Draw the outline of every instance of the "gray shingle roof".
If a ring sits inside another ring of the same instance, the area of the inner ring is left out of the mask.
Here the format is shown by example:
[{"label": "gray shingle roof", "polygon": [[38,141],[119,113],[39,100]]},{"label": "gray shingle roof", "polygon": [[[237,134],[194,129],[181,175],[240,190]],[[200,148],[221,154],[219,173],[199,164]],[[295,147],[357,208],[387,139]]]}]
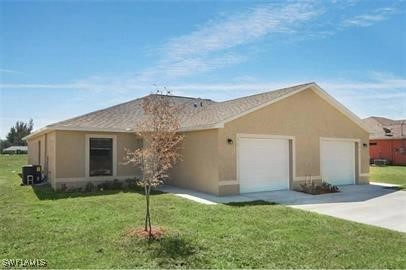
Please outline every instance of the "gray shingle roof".
[{"label": "gray shingle roof", "polygon": [[[394,120],[382,117],[378,117],[373,116],[362,120],[373,132],[370,136],[370,139],[395,139],[406,138],[406,120]],[[384,127],[392,132],[389,133],[390,137],[386,132],[385,134]],[[403,128],[403,133],[402,131]]]},{"label": "gray shingle roof", "polygon": [[[209,99],[202,99],[187,97],[171,96],[172,101],[182,107],[180,119],[182,128],[186,128],[191,129],[216,124],[238,115],[266,103],[301,89],[306,86],[312,85],[309,83],[258,94],[221,102],[216,102]],[[59,128],[102,129],[130,131],[134,129],[143,116],[143,111],[142,104],[143,98],[139,98],[134,100],[66,120],[49,125],[48,128]]]},{"label": "gray shingle roof", "polygon": [[[143,118],[143,110],[142,106],[143,102],[143,98],[139,98],[131,101],[120,104],[104,109],[93,112],[46,126],[50,128],[64,128],[99,129],[124,130],[122,131],[133,130],[136,126],[137,122]],[[200,103],[202,103],[202,106],[207,106],[215,102],[208,99],[201,99],[186,97],[171,96],[171,101],[183,108],[182,112],[181,121],[184,122],[186,117],[201,110]],[[198,107],[195,107],[195,102]]]}]

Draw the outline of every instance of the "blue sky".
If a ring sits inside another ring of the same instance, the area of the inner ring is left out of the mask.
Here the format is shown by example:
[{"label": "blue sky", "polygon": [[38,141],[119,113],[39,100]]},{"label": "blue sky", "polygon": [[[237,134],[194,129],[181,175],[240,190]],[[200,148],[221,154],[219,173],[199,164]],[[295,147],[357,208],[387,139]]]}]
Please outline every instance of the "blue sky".
[{"label": "blue sky", "polygon": [[4,137],[15,121],[34,119],[35,128],[57,121],[146,95],[155,89],[166,87],[176,94],[221,100],[229,99],[300,83],[314,81],[359,116],[379,115],[398,119],[406,117],[406,1],[309,0],[305,1],[150,1],[0,1],[0,137]]}]

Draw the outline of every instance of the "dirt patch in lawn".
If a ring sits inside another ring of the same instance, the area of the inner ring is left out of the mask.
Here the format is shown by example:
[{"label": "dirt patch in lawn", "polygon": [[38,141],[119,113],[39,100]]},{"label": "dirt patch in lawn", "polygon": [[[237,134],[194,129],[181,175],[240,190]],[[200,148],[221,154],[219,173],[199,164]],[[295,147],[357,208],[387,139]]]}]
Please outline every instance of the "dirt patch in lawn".
[{"label": "dirt patch in lawn", "polygon": [[129,238],[136,237],[142,239],[151,239],[158,240],[165,236],[166,231],[164,228],[157,226],[152,226],[151,233],[147,232],[144,227],[132,228],[127,229],[125,233],[125,236]]}]

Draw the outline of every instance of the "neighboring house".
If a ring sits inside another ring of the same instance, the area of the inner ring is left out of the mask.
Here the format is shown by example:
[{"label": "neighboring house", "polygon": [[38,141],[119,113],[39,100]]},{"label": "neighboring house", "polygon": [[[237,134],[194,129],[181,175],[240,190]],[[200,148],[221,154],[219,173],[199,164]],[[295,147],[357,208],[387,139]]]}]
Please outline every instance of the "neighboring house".
[{"label": "neighboring house", "polygon": [[406,165],[406,120],[394,120],[386,118],[380,117],[370,117],[363,120],[369,127],[373,132],[370,136],[370,157],[372,162],[376,159],[383,159],[388,160],[391,164],[396,165]]},{"label": "neighboring house", "polygon": [[26,146],[10,146],[10,147],[3,149],[2,152],[4,154],[26,154],[28,151],[28,147]]},{"label": "neighboring house", "polygon": [[[170,173],[170,184],[214,194],[225,195],[261,191],[292,189],[307,180],[319,181],[323,180],[335,184],[349,184],[368,183],[369,161],[368,147],[369,143],[369,131],[360,119],[324,91],[316,83],[311,83],[221,102],[204,99],[174,96],[170,98],[184,108],[181,118],[181,131],[186,136],[182,148],[183,159]],[[89,180],[93,182],[134,177],[137,173],[137,169],[130,165],[126,166],[121,162],[126,148],[135,149],[142,146],[142,138],[136,137],[134,129],[138,121],[143,117],[142,98],[47,126],[26,137],[29,149],[28,162],[42,164],[53,188],[60,188],[62,184],[70,186],[84,186]]]}]

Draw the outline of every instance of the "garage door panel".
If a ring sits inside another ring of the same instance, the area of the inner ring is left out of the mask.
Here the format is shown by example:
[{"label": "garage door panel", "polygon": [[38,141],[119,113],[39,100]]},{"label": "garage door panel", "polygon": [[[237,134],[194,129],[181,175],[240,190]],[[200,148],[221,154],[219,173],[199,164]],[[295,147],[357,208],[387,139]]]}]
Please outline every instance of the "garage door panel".
[{"label": "garage door panel", "polygon": [[267,191],[285,189],[289,189],[289,145],[288,140],[282,139],[254,138],[241,138],[239,142],[239,171],[240,189],[241,193],[250,192]]},{"label": "garage door panel", "polygon": [[346,141],[331,141],[327,140],[325,141],[321,141],[321,166],[322,176],[323,180],[335,185],[355,184],[355,143]]}]

